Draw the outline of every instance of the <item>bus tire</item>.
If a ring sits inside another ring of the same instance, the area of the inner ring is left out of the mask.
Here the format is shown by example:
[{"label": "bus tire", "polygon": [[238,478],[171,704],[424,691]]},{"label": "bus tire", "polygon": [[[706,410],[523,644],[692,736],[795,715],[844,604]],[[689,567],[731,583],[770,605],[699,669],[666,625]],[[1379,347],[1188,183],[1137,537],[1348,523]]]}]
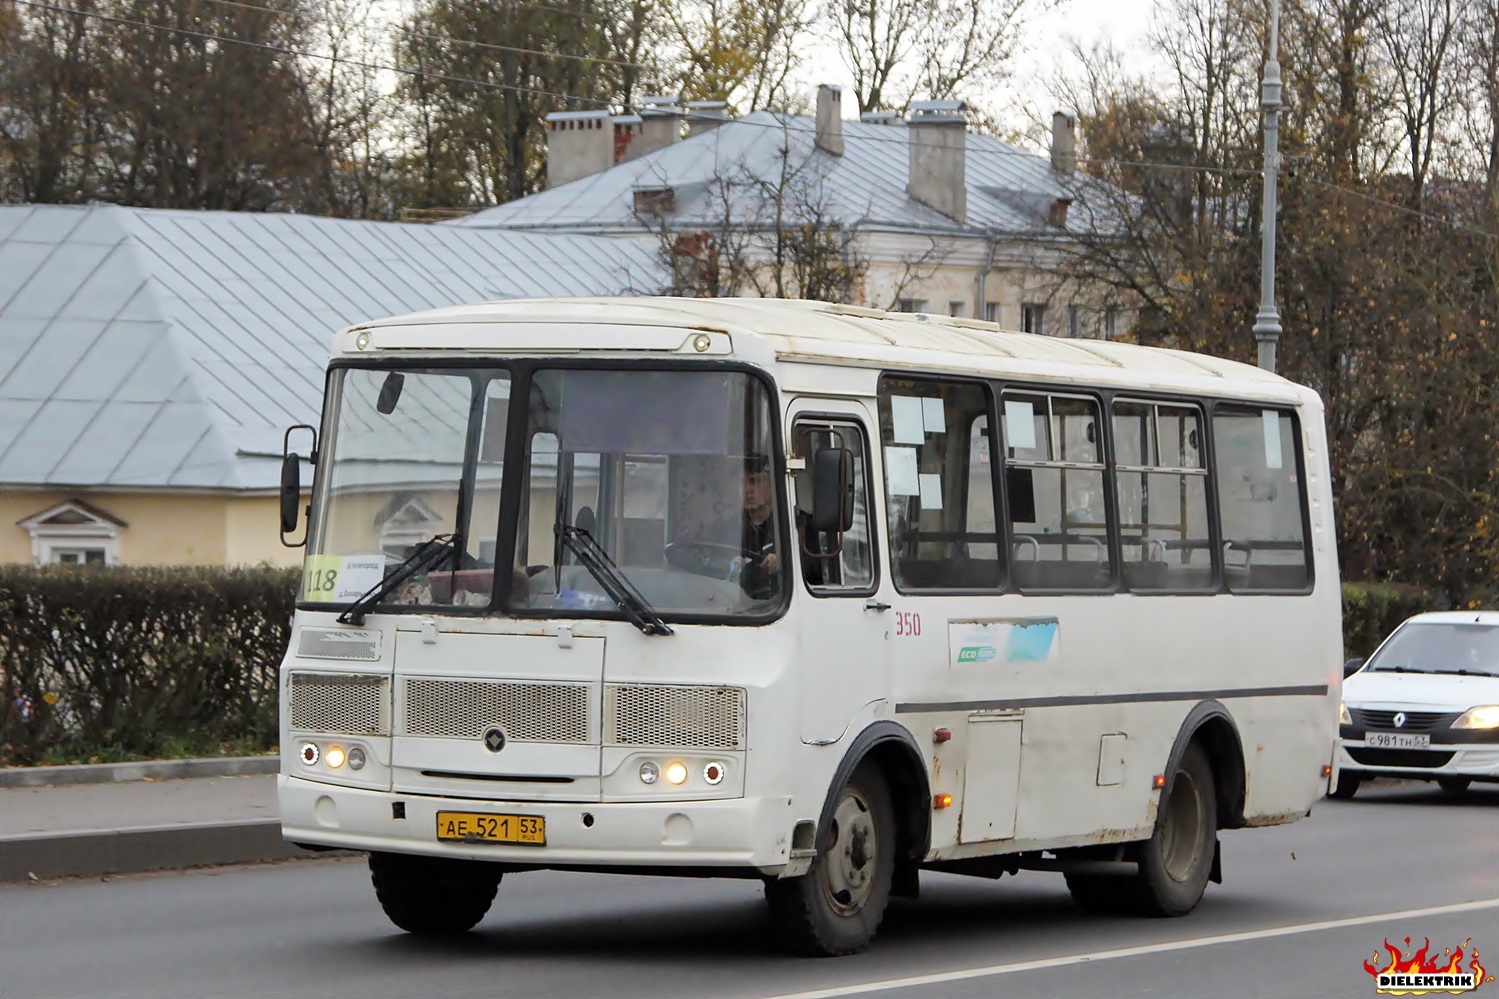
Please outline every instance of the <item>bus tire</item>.
[{"label": "bus tire", "polygon": [[501,879],[501,872],[487,864],[456,859],[371,852],[369,856],[369,867],[376,896],[384,912],[397,927],[411,934],[433,936],[456,935],[470,930],[484,917],[491,905]]},{"label": "bus tire", "polygon": [[1340,771],[1334,787],[1329,793],[1329,797],[1341,800],[1349,800],[1355,796],[1363,780],[1361,776],[1355,773],[1344,771]]},{"label": "bus tire", "polygon": [[809,872],[803,876],[766,881],[766,897],[774,931],[788,949],[807,956],[841,956],[865,949],[876,933],[889,900],[896,857],[896,831],[888,784],[881,771],[866,759],[838,791],[827,828],[820,830],[818,847]]},{"label": "bus tire", "polygon": [[1186,915],[1200,902],[1213,869],[1217,836],[1217,807],[1214,772],[1208,756],[1200,743],[1193,741],[1185,750],[1172,777],[1165,803],[1165,813],[1150,839],[1143,844],[1137,878],[1137,906],[1142,915],[1172,917]]},{"label": "bus tire", "polygon": [[1471,778],[1467,777],[1450,777],[1448,778],[1439,778],[1437,782],[1439,786],[1442,790],[1451,794],[1461,794],[1467,791],[1472,782]]},{"label": "bus tire", "polygon": [[1135,878],[1116,876],[1078,874],[1069,872],[1064,874],[1067,887],[1075,904],[1084,911],[1095,914],[1114,915],[1127,914],[1137,909],[1138,884]]}]

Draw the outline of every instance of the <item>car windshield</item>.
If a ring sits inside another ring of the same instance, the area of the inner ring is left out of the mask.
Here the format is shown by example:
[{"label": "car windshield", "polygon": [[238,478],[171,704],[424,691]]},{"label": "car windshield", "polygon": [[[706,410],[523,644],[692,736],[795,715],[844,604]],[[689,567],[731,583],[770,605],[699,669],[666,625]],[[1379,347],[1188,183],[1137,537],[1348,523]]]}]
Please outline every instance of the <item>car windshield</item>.
[{"label": "car windshield", "polygon": [[338,368],[330,375],[327,429],[321,448],[314,528],[309,538],[301,597],[304,602],[348,604],[377,587],[434,536],[451,536],[450,541],[422,558],[420,568],[380,601],[381,605],[487,606],[492,592],[505,429],[511,381],[507,371],[487,369],[408,369]]},{"label": "car windshield", "polygon": [[526,616],[585,612],[619,617],[623,609],[598,569],[580,557],[578,542],[597,546],[651,614],[739,618],[765,617],[779,609],[786,588],[769,393],[761,381],[743,372],[567,369],[538,371],[532,378],[528,406],[524,498],[516,544],[517,575],[509,597],[512,611]]},{"label": "car windshield", "polygon": [[1406,624],[1395,632],[1370,661],[1367,669],[1395,671],[1402,669],[1425,672],[1447,672],[1464,671],[1499,676],[1499,627],[1474,623],[1453,623],[1415,622]]}]

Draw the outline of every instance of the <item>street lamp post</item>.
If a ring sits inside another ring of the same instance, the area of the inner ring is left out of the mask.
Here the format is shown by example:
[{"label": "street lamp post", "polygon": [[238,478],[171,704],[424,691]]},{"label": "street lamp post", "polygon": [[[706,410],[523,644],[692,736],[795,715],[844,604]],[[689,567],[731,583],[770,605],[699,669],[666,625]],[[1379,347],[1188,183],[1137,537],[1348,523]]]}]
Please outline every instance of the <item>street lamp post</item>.
[{"label": "street lamp post", "polygon": [[1268,58],[1265,63],[1261,92],[1261,104],[1264,115],[1264,156],[1262,226],[1261,301],[1253,331],[1257,345],[1259,367],[1272,372],[1276,370],[1276,351],[1282,329],[1278,310],[1275,303],[1275,246],[1279,160],[1278,151],[1278,118],[1281,107],[1282,84],[1278,59],[1278,26],[1280,11],[1280,0],[1272,0]]}]

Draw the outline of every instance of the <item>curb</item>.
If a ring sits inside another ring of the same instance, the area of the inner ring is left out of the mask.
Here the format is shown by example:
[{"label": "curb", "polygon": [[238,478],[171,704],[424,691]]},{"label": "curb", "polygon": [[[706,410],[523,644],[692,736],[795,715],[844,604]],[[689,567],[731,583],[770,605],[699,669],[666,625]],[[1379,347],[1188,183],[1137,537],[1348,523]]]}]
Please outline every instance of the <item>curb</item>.
[{"label": "curb", "polygon": [[275,774],[279,772],[280,760],[278,756],[212,758],[40,767],[21,767],[0,769],[0,788],[14,788],[153,780]]},{"label": "curb", "polygon": [[[159,870],[272,861],[320,856],[284,841],[279,820],[251,820],[104,831],[69,832],[40,836],[0,837],[0,884],[65,877],[131,873]],[[335,851],[331,855],[349,855],[347,851]]]}]

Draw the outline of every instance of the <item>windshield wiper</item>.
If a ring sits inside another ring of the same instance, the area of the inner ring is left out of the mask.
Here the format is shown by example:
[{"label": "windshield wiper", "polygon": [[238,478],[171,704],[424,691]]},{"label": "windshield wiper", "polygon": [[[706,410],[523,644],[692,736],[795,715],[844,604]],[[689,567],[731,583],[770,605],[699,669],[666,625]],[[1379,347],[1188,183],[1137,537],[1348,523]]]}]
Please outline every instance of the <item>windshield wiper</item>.
[{"label": "windshield wiper", "polygon": [[453,544],[457,534],[436,534],[424,542],[387,574],[382,581],[355,600],[336,620],[342,624],[363,625],[366,611],[378,603],[404,581],[448,553],[456,550]]},{"label": "windshield wiper", "polygon": [[1392,666],[1376,666],[1370,667],[1369,671],[1374,672],[1385,671],[1401,673],[1411,673],[1424,674],[1436,671],[1426,669],[1409,665],[1396,665]]},{"label": "windshield wiper", "polygon": [[1429,673],[1447,675],[1476,676],[1481,676],[1492,677],[1497,675],[1489,671],[1464,668],[1457,668],[1455,669],[1436,669],[1425,671]]},{"label": "windshield wiper", "polygon": [[570,525],[557,524],[556,531],[566,549],[574,554],[637,629],[647,635],[664,636],[674,634],[673,629],[658,616],[639,592],[620,571],[608,554],[586,529]]}]

